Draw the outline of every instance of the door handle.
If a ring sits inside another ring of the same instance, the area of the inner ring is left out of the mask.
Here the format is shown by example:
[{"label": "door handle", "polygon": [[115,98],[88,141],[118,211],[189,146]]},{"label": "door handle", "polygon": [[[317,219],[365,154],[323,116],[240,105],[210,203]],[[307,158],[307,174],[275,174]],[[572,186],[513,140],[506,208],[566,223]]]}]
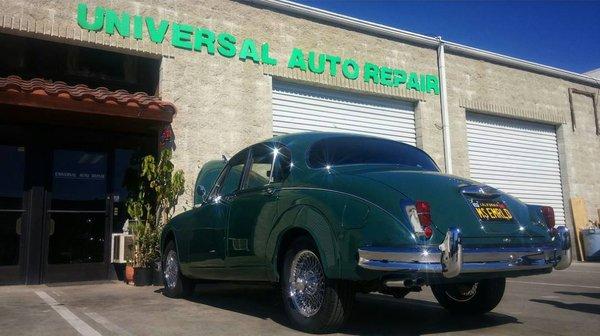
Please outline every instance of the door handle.
[{"label": "door handle", "polygon": [[16,234],[20,236],[22,231],[22,217],[19,217],[16,222],[15,230]]},{"label": "door handle", "polygon": [[49,236],[53,235],[55,231],[55,221],[53,219],[49,219],[49,227],[48,225]]},{"label": "door handle", "polygon": [[263,194],[269,196],[274,196],[278,194],[279,189],[271,187],[269,187],[264,190]]}]

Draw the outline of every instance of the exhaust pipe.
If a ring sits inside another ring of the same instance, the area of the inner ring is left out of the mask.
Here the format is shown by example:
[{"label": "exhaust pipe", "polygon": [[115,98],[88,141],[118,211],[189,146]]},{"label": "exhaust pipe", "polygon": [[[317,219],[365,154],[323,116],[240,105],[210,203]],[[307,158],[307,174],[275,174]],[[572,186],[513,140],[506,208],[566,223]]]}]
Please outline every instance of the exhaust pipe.
[{"label": "exhaust pipe", "polygon": [[405,279],[389,280],[385,281],[385,285],[388,287],[393,288],[412,288],[421,287],[425,284],[425,280],[422,278],[418,278],[414,279],[410,278],[409,279]]}]

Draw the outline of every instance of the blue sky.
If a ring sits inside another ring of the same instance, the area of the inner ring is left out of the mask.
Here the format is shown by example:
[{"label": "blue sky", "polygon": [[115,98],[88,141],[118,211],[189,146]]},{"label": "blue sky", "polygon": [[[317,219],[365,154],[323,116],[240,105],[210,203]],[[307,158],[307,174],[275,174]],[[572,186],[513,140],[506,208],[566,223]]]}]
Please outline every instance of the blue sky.
[{"label": "blue sky", "polygon": [[600,67],[600,0],[596,1],[437,1],[319,0],[293,0],[299,3],[430,36],[441,36],[447,40],[543,64],[581,73]]}]

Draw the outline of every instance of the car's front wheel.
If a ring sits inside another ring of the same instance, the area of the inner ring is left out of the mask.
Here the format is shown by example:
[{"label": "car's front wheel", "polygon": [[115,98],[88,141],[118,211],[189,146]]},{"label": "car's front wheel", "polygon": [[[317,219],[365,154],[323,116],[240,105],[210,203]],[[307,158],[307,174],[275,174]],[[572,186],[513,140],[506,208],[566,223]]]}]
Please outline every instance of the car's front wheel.
[{"label": "car's front wheel", "polygon": [[433,294],[437,300],[443,307],[452,312],[457,313],[482,314],[490,311],[496,307],[502,299],[505,289],[505,278],[497,278],[493,279],[488,279],[477,282],[469,283],[446,284],[434,285],[431,286]]},{"label": "car's front wheel", "polygon": [[354,292],[351,283],[347,281],[328,279],[325,275],[318,252],[310,239],[302,237],[293,242],[285,254],[282,272],[281,289],[286,313],[295,327],[306,332],[317,333],[334,331],[345,322],[350,313],[354,298]]},{"label": "car's front wheel", "polygon": [[184,276],[181,272],[176,248],[174,242],[170,241],[166,246],[163,255],[162,266],[164,287],[163,294],[168,297],[175,298],[187,297],[192,294],[195,286],[195,283],[190,279]]}]

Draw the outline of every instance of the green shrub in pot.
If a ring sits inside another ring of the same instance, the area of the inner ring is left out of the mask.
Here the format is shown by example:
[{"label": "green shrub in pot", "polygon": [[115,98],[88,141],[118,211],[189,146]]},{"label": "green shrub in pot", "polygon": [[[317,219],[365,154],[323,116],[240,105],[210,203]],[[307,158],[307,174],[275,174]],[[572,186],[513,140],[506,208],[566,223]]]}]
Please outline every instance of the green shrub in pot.
[{"label": "green shrub in pot", "polygon": [[133,257],[133,265],[135,269],[134,278],[135,285],[152,285],[152,268],[159,256],[159,245],[160,233],[162,229],[172,216],[179,197],[183,194],[185,181],[183,171],[179,170],[175,171],[171,160],[172,154],[171,149],[163,149],[158,160],[152,155],[145,156],[141,163],[140,181],[137,192],[127,200],[127,211],[130,218],[130,230],[134,236]]}]

